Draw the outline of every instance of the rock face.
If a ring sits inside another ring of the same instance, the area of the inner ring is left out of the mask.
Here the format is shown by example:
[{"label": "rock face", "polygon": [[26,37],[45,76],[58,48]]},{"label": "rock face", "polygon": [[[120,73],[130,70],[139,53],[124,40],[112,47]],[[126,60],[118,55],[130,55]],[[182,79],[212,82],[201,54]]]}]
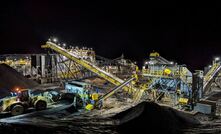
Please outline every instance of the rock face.
[{"label": "rock face", "polygon": [[5,64],[0,64],[0,98],[4,97],[8,95],[9,95],[11,90],[17,87],[22,88],[32,88],[39,85],[38,84],[38,83],[29,79],[25,77],[14,69],[9,66]]}]

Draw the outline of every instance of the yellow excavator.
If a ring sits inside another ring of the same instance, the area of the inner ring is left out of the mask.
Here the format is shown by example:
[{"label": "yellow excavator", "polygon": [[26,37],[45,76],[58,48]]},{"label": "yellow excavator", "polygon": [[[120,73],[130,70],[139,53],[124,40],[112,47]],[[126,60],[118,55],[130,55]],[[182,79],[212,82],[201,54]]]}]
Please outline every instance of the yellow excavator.
[{"label": "yellow excavator", "polygon": [[28,89],[20,89],[16,88],[15,94],[16,94],[15,96],[4,98],[0,100],[0,113],[7,112],[11,113],[12,116],[20,115],[24,113],[24,112],[30,108],[35,108],[37,110],[45,110],[47,107],[47,101],[46,97],[38,95],[35,96],[31,94],[30,90]]}]

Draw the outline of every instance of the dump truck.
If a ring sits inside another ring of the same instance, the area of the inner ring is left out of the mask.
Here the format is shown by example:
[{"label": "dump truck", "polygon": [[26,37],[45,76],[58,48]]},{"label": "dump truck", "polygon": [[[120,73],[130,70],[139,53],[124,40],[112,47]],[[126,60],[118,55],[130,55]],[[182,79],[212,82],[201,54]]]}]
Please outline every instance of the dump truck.
[{"label": "dump truck", "polygon": [[12,116],[20,115],[24,113],[24,112],[30,108],[34,108],[38,111],[41,110],[45,110],[47,107],[47,98],[44,96],[39,95],[35,95],[31,94],[31,90],[29,89],[18,89],[18,87],[14,93],[14,95],[9,97],[3,98],[0,101],[0,113],[7,112],[11,113]]}]

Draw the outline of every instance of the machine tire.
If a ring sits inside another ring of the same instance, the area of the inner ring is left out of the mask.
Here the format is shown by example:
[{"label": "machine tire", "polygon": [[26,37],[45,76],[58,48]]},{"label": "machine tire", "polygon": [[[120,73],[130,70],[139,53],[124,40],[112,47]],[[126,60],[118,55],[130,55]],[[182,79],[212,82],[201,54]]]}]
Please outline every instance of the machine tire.
[{"label": "machine tire", "polygon": [[18,104],[13,106],[12,105],[11,111],[11,115],[14,116],[23,114],[25,110],[24,106]]},{"label": "machine tire", "polygon": [[60,95],[59,93],[55,91],[50,91],[52,92],[48,92],[52,95],[52,100],[55,102],[59,101]]},{"label": "machine tire", "polygon": [[74,99],[75,94],[73,93],[63,93],[61,96],[61,100],[65,100],[71,103],[75,100]]},{"label": "machine tire", "polygon": [[64,93],[63,95],[62,93],[61,100],[65,100],[69,102],[69,103],[73,103],[76,98],[76,108],[79,109],[77,108],[82,108],[84,104],[83,105],[83,101],[80,96],[81,95],[79,95],[75,93]]},{"label": "machine tire", "polygon": [[47,108],[47,102],[42,100],[38,100],[35,105],[35,108],[37,111],[44,110]]},{"label": "machine tire", "polygon": [[78,109],[83,107],[84,105],[84,103],[80,96],[77,94],[75,94],[76,100],[76,108]]}]

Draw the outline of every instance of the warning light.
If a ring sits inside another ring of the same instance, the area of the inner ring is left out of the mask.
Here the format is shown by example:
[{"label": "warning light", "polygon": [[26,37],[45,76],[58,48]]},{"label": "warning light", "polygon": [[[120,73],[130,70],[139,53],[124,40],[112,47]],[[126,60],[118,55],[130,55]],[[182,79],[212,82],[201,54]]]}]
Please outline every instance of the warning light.
[{"label": "warning light", "polygon": [[57,43],[56,42],[58,41],[57,38],[53,38],[53,42]]},{"label": "warning light", "polygon": [[20,88],[16,88],[15,91],[16,93],[20,93],[20,91],[21,93]]}]

